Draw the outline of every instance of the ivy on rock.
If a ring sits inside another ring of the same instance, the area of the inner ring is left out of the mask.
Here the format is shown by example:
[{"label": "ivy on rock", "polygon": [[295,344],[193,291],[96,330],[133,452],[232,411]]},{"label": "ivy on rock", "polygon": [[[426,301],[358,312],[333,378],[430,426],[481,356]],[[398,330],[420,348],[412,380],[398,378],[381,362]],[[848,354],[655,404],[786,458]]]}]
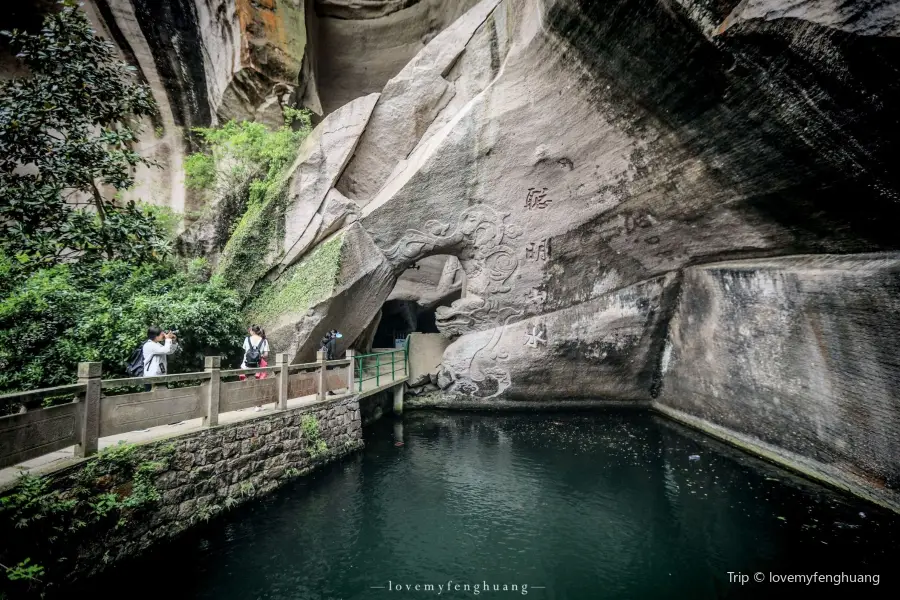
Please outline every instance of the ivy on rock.
[{"label": "ivy on rock", "polygon": [[161,497],[154,483],[157,475],[167,470],[175,452],[174,444],[158,445],[142,451],[137,445],[123,443],[102,450],[80,469],[65,477],[54,478],[23,474],[10,492],[0,497],[0,558],[6,578],[14,586],[18,582],[22,591],[41,589],[59,571],[66,572],[77,559],[80,546],[102,547],[104,540],[143,518],[146,510],[156,505]]}]

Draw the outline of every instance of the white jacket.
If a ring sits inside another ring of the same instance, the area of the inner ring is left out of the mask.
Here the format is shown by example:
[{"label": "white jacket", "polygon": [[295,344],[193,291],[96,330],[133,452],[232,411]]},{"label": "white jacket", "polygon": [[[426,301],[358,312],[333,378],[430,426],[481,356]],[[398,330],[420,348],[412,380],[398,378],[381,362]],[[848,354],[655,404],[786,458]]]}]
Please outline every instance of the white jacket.
[{"label": "white jacket", "polygon": [[142,353],[143,353],[144,377],[163,375],[167,374],[167,355],[174,353],[178,344],[167,338],[163,344],[148,339],[143,346]]}]

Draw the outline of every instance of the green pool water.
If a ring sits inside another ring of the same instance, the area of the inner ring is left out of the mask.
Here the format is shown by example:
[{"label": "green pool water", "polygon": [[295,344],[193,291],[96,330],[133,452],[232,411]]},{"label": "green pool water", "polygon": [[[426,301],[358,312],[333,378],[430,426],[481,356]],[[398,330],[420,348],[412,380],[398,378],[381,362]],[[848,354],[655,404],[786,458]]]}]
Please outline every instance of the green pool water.
[{"label": "green pool water", "polygon": [[[365,430],[365,450],[314,475],[294,481],[270,497],[226,514],[151,554],[115,568],[84,585],[92,598],[197,598],[223,600],[291,599],[474,598],[606,599],[826,597],[896,597],[900,517],[821,487],[655,416],[635,411],[489,415],[433,412],[410,413],[401,420],[384,419]],[[878,585],[845,581],[776,582],[773,577],[814,574],[833,576],[878,576]]]}]

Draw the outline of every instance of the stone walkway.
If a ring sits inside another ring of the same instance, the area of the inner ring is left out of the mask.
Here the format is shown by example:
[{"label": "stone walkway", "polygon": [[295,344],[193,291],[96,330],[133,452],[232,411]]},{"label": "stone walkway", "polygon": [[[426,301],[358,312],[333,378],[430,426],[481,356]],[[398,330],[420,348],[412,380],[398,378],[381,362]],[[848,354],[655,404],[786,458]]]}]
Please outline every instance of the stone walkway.
[{"label": "stone walkway", "polygon": [[[141,443],[163,439],[202,430],[202,418],[197,418],[169,425],[165,425],[102,438],[99,439],[99,448],[103,449],[121,443]],[[74,456],[74,445],[0,470],[0,490],[16,480],[20,473],[31,472],[38,474],[58,469],[78,461]],[[258,412],[251,408],[219,414],[219,424],[224,425],[250,419],[274,412],[276,403],[263,404],[262,410]],[[403,377],[377,387],[374,380],[364,381],[362,392],[353,391],[362,398],[375,394],[406,382],[407,378]],[[314,394],[298,398],[288,400],[288,409],[313,405],[319,402]],[[330,401],[350,394],[346,391],[326,398]]]}]

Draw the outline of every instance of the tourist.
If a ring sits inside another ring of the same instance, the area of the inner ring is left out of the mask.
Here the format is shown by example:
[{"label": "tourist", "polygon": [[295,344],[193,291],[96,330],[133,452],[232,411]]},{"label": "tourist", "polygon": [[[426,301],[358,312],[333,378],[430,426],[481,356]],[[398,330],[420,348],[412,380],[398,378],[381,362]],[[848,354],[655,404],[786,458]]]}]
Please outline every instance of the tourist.
[{"label": "tourist", "polygon": [[[174,353],[177,348],[177,338],[175,332],[163,331],[158,327],[153,326],[148,329],[147,340],[144,344],[142,350],[144,369],[143,377],[153,377],[167,374],[167,355]],[[145,391],[151,391],[151,384],[145,384]]]},{"label": "tourist", "polygon": [[[260,328],[259,333],[260,337],[264,340],[265,346],[266,351],[260,360],[260,367],[267,367],[268,365],[267,359],[268,357],[269,346],[266,335],[265,330]],[[265,379],[269,373],[265,372],[261,372],[256,374],[256,379]]]},{"label": "tourist", "polygon": [[332,340],[331,332],[329,330],[323,337],[320,342],[320,346],[319,350],[325,353],[326,360],[330,360],[329,355],[330,348],[330,344]]},{"label": "tourist", "polygon": [[336,356],[335,345],[336,347],[336,340],[342,338],[342,335],[335,329],[331,329],[325,336],[322,341],[322,349],[326,354],[326,360],[335,360]]},{"label": "tourist", "polygon": [[[324,349],[326,353],[326,360],[336,360],[336,350],[335,348],[337,339],[342,338],[342,335],[335,329],[333,329],[326,335]],[[329,390],[326,395],[335,395],[333,391]]]},{"label": "tourist", "polygon": [[[248,334],[245,339],[243,347],[244,351],[244,357],[241,366],[242,369],[264,367],[268,366],[268,361],[269,345],[265,335],[265,331],[258,325],[252,325],[248,330]],[[266,374],[263,372],[259,372],[255,374],[255,379],[264,379]],[[262,410],[261,399],[254,410],[258,412]],[[241,381],[246,379],[245,374],[240,376]]]}]

